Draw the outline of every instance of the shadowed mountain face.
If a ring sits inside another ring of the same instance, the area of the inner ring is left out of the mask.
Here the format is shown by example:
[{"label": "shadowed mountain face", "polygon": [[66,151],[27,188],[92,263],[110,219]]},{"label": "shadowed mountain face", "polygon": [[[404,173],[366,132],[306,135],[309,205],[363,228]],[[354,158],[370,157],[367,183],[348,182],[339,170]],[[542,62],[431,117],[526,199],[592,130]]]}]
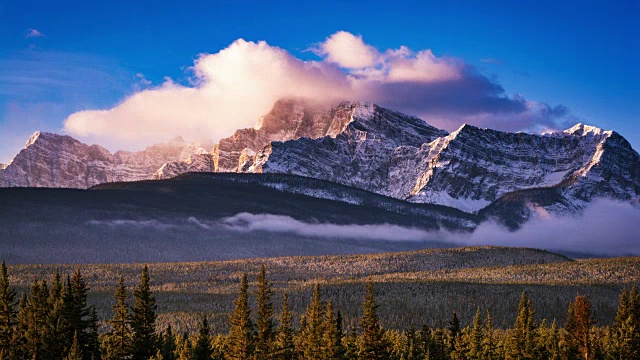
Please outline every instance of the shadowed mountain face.
[{"label": "shadowed mountain face", "polygon": [[270,113],[261,118],[255,128],[239,130],[210,149],[176,139],[170,143],[152,146],[141,152],[112,154],[97,145],[87,146],[67,136],[37,133],[28,141],[27,145],[5,169],[0,169],[0,183],[5,187],[20,186],[84,188],[106,182],[170,178],[186,172],[219,172],[293,174],[343,184],[401,200],[416,203],[445,205],[470,213],[477,213],[517,226],[531,217],[538,206],[553,214],[571,214],[581,211],[595,198],[637,202],[640,197],[640,157],[625,139],[617,133],[579,124],[563,132],[541,135],[502,132],[465,125],[450,134],[431,126],[419,119],[373,105],[347,102],[330,107],[292,99],[278,101]]},{"label": "shadowed mountain face", "polygon": [[[428,231],[444,229],[468,232],[477,224],[477,217],[457,210],[439,206],[407,203],[360,190],[318,180],[282,175],[224,174],[191,173],[167,180],[104,184],[87,190],[36,188],[0,188],[0,254],[12,263],[42,263],[161,261],[191,261],[291,255],[309,255],[380,252],[442,246],[435,238],[426,235]],[[320,193],[328,199],[312,197]]]}]

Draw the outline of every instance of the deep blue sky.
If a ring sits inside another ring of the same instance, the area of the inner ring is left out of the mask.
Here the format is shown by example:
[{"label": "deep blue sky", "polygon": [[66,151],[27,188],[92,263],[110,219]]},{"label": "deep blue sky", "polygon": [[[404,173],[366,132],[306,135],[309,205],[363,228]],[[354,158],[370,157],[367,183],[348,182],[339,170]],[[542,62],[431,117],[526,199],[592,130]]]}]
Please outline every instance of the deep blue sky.
[{"label": "deep blue sky", "polygon": [[[567,106],[573,114],[589,123],[618,131],[630,140],[636,149],[640,149],[640,130],[637,121],[640,110],[639,72],[640,56],[640,1],[418,1],[414,2],[392,1],[270,1],[251,2],[247,1],[52,1],[0,0],[0,162],[6,162],[18,151],[30,133],[37,130],[59,131],[66,116],[77,110],[111,107],[136,90],[137,72],[158,85],[166,75],[177,80],[185,79],[185,70],[200,53],[215,53],[236,39],[261,40],[286,49],[299,58],[315,58],[314,54],[304,50],[340,29],[362,35],[366,42],[381,49],[394,48],[404,45],[417,50],[430,48],[437,55],[456,56],[502,84],[508,94],[522,93],[527,99]],[[29,29],[36,29],[45,36],[27,37]]]}]

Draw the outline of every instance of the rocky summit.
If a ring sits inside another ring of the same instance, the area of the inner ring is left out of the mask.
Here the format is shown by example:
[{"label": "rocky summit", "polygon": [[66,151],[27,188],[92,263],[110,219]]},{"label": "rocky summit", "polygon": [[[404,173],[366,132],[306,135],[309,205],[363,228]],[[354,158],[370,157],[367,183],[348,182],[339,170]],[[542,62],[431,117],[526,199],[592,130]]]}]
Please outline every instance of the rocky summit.
[{"label": "rocky summit", "polygon": [[[70,137],[38,132],[29,139],[25,147],[10,163],[0,170],[0,183],[4,186],[87,188],[105,182],[169,178],[188,172],[277,173],[297,175],[325,180],[412,202],[444,205],[471,213],[477,213],[507,199],[519,198],[525,209],[522,216],[526,219],[537,206],[557,214],[578,212],[595,198],[607,198],[637,203],[640,196],[640,156],[619,133],[581,124],[564,131],[541,135],[504,132],[465,125],[451,133],[430,126],[423,120],[372,104],[345,102],[332,106],[323,106],[300,100],[279,100],[270,112],[258,121],[254,128],[240,129],[208,150],[195,143],[187,144],[180,138],[136,152],[119,151],[114,154],[97,145],[86,145]],[[524,191],[536,189],[544,193],[553,192],[552,200],[539,201],[534,197],[523,198]]]}]

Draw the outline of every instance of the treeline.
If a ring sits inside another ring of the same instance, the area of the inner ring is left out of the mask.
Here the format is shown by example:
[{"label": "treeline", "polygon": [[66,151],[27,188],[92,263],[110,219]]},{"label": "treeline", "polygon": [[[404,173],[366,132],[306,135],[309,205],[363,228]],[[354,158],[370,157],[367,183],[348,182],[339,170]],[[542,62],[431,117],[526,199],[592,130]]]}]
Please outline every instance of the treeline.
[{"label": "treeline", "polygon": [[250,289],[247,275],[243,274],[233,312],[229,316],[230,331],[224,334],[212,334],[206,314],[202,316],[197,334],[175,334],[170,326],[161,330],[156,326],[157,304],[150,286],[148,266],[143,267],[139,284],[133,290],[133,302],[129,297],[122,277],[115,292],[111,318],[100,321],[93,306],[87,303],[88,287],[79,270],[63,279],[57,270],[50,285],[44,280],[35,279],[30,289],[19,298],[10,283],[6,267],[3,261],[0,276],[0,359],[69,360],[127,359],[184,360],[243,359],[401,359],[406,360],[429,359],[458,359],[481,360],[488,359],[640,359],[640,296],[636,287],[622,290],[615,320],[611,326],[595,326],[589,299],[579,295],[569,304],[566,318],[562,327],[555,320],[535,322],[533,302],[522,293],[513,327],[508,329],[494,328],[490,313],[478,309],[472,323],[462,326],[454,309],[448,322],[432,328],[424,325],[406,324],[405,330],[385,330],[380,322],[372,283],[367,284],[358,325],[343,329],[342,313],[334,307],[332,300],[323,298],[320,288],[317,284],[306,310],[297,322],[290,310],[286,292],[282,297],[281,311],[276,315],[273,302],[274,292],[263,265],[258,275],[256,289]]}]

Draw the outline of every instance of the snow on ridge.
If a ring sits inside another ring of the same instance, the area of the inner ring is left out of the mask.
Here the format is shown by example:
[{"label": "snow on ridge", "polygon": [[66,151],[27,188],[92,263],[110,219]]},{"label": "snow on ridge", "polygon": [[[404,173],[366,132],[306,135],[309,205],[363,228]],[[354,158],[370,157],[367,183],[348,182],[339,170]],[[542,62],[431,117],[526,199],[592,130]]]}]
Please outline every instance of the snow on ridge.
[{"label": "snow on ridge", "polygon": [[408,201],[418,203],[428,203],[448,206],[470,213],[475,213],[489,205],[492,202],[485,199],[455,198],[445,191],[431,192],[420,191],[415,195],[409,198]]}]

